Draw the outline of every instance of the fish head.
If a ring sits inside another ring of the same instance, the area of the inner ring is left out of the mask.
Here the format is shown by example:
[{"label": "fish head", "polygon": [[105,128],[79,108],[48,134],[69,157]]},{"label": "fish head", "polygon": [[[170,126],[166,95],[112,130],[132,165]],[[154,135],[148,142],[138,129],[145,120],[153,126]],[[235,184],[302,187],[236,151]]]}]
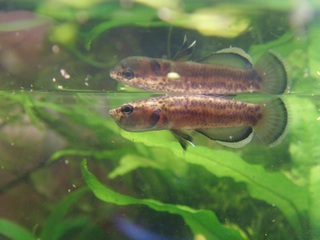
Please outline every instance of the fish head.
[{"label": "fish head", "polygon": [[121,61],[110,71],[110,75],[112,78],[121,82],[125,85],[128,86],[147,90],[151,90],[155,89],[159,84],[159,78],[164,79],[170,71],[170,61],[162,59],[157,59],[145,57],[139,57],[135,56],[126,58]]},{"label": "fish head", "polygon": [[138,67],[139,69],[139,62],[137,61],[135,61],[135,57],[131,57],[124,59],[120,62],[110,71],[110,75],[112,78],[124,83],[128,82],[134,79],[136,74],[135,73],[137,69]]},{"label": "fish head", "polygon": [[116,108],[110,110],[109,113],[118,125],[118,126],[127,131],[134,132],[153,130],[159,121],[161,116],[161,109],[154,105],[138,101],[124,104]]}]

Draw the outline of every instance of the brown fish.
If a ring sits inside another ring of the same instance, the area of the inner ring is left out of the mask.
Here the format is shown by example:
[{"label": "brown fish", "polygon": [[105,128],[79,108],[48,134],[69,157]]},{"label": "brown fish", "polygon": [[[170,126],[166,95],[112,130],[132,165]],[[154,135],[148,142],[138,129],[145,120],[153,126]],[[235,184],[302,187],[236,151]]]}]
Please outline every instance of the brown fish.
[{"label": "brown fish", "polygon": [[274,94],[281,94],[289,91],[289,79],[287,67],[283,59],[276,53],[272,51],[266,52],[253,67],[251,57],[240,48],[228,48],[212,54],[196,62],[185,62],[173,61],[162,59],[143,57],[129,57],[123,60],[114,67],[110,72],[110,76],[128,86],[150,91],[195,94],[231,94],[245,92],[260,92]]},{"label": "brown fish", "polygon": [[280,98],[274,98],[263,103],[258,104],[248,103],[210,96],[200,95],[188,95],[184,96],[165,96],[140,100],[124,104],[110,111],[109,113],[120,127],[127,131],[139,132],[157,130],[171,130],[182,146],[186,149],[186,141],[192,142],[192,138],[186,134],[181,130],[194,130],[213,140],[219,141],[225,145],[232,147],[242,147],[251,141],[253,137],[264,144],[271,145],[277,144],[283,137],[287,124],[287,113],[286,106]]}]

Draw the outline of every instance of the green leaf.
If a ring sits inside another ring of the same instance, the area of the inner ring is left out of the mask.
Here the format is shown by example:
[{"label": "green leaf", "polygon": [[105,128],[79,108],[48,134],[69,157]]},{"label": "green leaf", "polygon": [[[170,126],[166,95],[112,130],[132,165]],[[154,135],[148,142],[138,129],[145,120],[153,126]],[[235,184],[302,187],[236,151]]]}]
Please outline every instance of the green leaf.
[{"label": "green leaf", "polygon": [[79,237],[80,236],[84,233],[92,228],[92,226],[90,220],[87,215],[82,215],[84,216],[77,217],[73,217],[65,219],[62,219],[55,228],[55,232],[57,233],[55,239],[59,240],[62,239],[66,239],[65,235],[69,236],[70,233],[74,233],[72,235]]},{"label": "green leaf", "polygon": [[290,97],[288,101],[292,114],[290,136],[291,138],[289,150],[293,164],[293,179],[298,182],[301,182],[308,186],[309,191],[308,196],[310,199],[308,212],[312,238],[309,239],[320,239],[320,181],[320,151],[319,147],[320,137],[319,133],[320,131],[320,125],[318,109],[313,101],[310,101],[314,98],[309,98]]},{"label": "green leaf", "polygon": [[174,175],[179,176],[186,174],[188,168],[186,163],[172,154],[172,152],[162,148],[154,148],[148,149],[142,144],[135,144],[134,154],[132,148],[128,149],[128,153],[125,152],[125,148],[122,153],[123,155],[120,160],[120,165],[110,173],[109,177],[114,178],[118,176],[121,176],[141,167],[148,168],[152,168],[162,170],[168,170],[174,173]]},{"label": "green leaf", "polygon": [[68,227],[64,226],[64,228],[61,228],[60,225],[67,211],[74,202],[79,199],[82,195],[88,191],[88,189],[86,188],[82,188],[80,189],[75,191],[71,193],[60,202],[52,212],[51,214],[43,226],[40,237],[41,239],[52,240],[58,240],[65,233],[58,230],[64,229],[62,230],[66,231],[73,227],[73,224]]},{"label": "green leaf", "polygon": [[284,56],[286,56],[292,52],[292,49],[301,48],[305,48],[306,46],[306,41],[296,41],[296,39],[292,32],[287,32],[277,39],[266,43],[257,45],[253,45],[250,47],[249,54],[253,56],[258,60],[258,56],[262,55],[262,54],[271,49],[276,50],[274,51],[278,52]]},{"label": "green leaf", "polygon": [[308,52],[309,60],[309,71],[311,76],[318,79],[319,82],[320,76],[319,66],[320,62],[320,54],[319,56],[320,48],[319,44],[320,36],[320,28],[318,24],[319,23],[314,23],[311,27],[310,25],[309,34],[308,32],[309,42],[307,52]]},{"label": "green leaf", "polygon": [[265,201],[271,205],[280,209],[297,232],[297,234],[301,236],[301,224],[300,213],[307,211],[308,201],[308,191],[306,187],[301,187],[296,185],[291,181],[282,173],[272,173],[268,172],[262,167],[258,165],[251,165],[247,163],[237,154],[231,151],[215,150],[217,151],[209,150],[204,147],[197,147],[197,149],[191,149],[186,155],[186,161],[194,164],[201,165],[213,174],[219,177],[232,177],[234,181],[245,182],[252,197],[258,199]]},{"label": "green leaf", "polygon": [[2,235],[11,239],[12,240],[22,240],[20,239],[27,240],[35,240],[36,238],[26,229],[11,221],[1,218],[0,219],[0,237]]},{"label": "green leaf", "polygon": [[120,194],[115,192],[103,185],[98,181],[94,175],[89,172],[87,166],[87,162],[84,160],[82,163],[82,173],[87,184],[91,190],[92,190],[96,197],[105,202],[114,204],[122,206],[127,205],[139,204],[147,206],[157,211],[180,215],[185,221],[191,229],[194,235],[202,235],[206,239],[214,240],[217,239],[243,239],[240,234],[236,231],[225,226],[220,223],[214,213],[210,211],[204,210],[198,210],[192,209],[186,206],[175,205],[171,204],[166,204],[150,199],[138,199]]},{"label": "green leaf", "polygon": [[143,158],[143,157],[132,154],[128,154],[128,155],[123,156],[120,161],[120,166],[119,166],[109,174],[110,179],[111,178],[116,178],[117,176],[121,176],[136,169],[140,167],[150,167],[159,169],[163,169],[163,165],[160,164],[147,158]]},{"label": "green leaf", "polygon": [[318,165],[311,169],[310,178],[309,188],[310,194],[310,205],[309,212],[311,232],[312,239],[320,239],[320,166]]},{"label": "green leaf", "polygon": [[216,150],[201,146],[189,147],[184,155],[180,147],[177,142],[172,142],[165,131],[155,132],[133,133],[122,131],[122,135],[129,140],[136,142],[141,142],[147,146],[159,148],[164,147],[171,150],[176,156],[189,163],[199,165],[203,167],[212,174],[219,177],[231,177],[234,181],[246,183],[251,196],[257,199],[265,201],[271,205],[280,209],[295,229],[300,237],[302,233],[301,225],[302,225],[300,213],[306,212],[308,207],[308,191],[307,187],[299,186],[293,182],[282,173],[272,173],[268,172],[261,166],[249,164],[240,157],[237,153],[232,150]]}]

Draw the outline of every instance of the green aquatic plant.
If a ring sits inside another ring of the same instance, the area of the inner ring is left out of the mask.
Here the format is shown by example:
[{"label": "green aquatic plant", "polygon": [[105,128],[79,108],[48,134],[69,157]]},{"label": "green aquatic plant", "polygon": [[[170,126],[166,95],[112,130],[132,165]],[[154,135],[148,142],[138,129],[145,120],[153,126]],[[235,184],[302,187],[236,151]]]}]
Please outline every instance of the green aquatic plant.
[{"label": "green aquatic plant", "polygon": [[5,219],[0,219],[0,234],[4,236],[13,240],[23,239],[28,240],[33,240],[35,239],[31,232],[19,225],[12,222],[12,221]]},{"label": "green aquatic plant", "polygon": [[[51,158],[50,162],[69,156],[88,157],[92,159],[114,159],[120,163],[109,174],[109,178],[113,179],[129,175],[142,168],[158,171],[160,175],[165,172],[171,172],[174,176],[184,179],[188,174],[188,170],[192,169],[194,165],[201,167],[203,176],[198,176],[198,183],[202,182],[201,178],[209,174],[220,179],[229,178],[234,182],[244,183],[250,197],[264,202],[271,206],[280,210],[294,230],[295,236],[299,239],[304,239],[310,230],[314,240],[318,234],[319,215],[316,213],[320,203],[317,192],[319,182],[318,175],[318,161],[320,153],[317,146],[318,136],[313,134],[314,130],[320,129],[320,123],[317,119],[315,104],[310,100],[297,97],[287,97],[287,102],[293,112],[301,112],[307,109],[308,115],[293,115],[290,126],[291,130],[287,140],[288,149],[292,163],[292,169],[288,171],[277,171],[269,172],[261,166],[248,163],[245,158],[248,154],[243,157],[229,149],[216,149],[204,146],[189,147],[185,154],[181,149],[175,139],[167,132],[132,133],[121,131],[121,135],[129,140],[126,144],[116,145],[112,148],[97,150],[72,148],[55,153]],[[209,239],[229,239],[230,234],[236,239],[244,239],[243,230],[237,233],[238,229],[233,225],[225,226],[218,219],[213,211],[208,209],[205,205],[191,208],[180,203],[166,204],[156,200],[156,196],[151,199],[140,199],[117,193],[99,182],[89,171],[84,161],[82,168],[84,178],[91,191],[102,201],[118,205],[145,205],[157,211],[162,211],[182,216],[187,225],[191,228],[194,236],[201,235]],[[60,106],[55,103],[36,100],[29,93],[10,95],[11,100],[23,101],[25,111],[37,122],[44,121],[58,130],[57,114],[61,114],[76,123],[95,130],[99,126],[100,132],[109,135],[109,139],[118,134],[113,122],[105,120],[97,116],[84,114],[83,109],[88,100],[86,96],[77,97],[78,103],[82,102],[82,108],[78,105]],[[48,223],[43,226],[41,236],[52,236],[57,220],[52,219],[62,218],[66,209],[78,199],[70,196],[71,200],[67,200],[61,203],[61,213],[56,212],[48,219]],[[5,235],[7,226],[15,227],[25,235],[25,230],[3,219],[0,232]],[[63,131],[59,132],[65,136],[72,135],[72,129],[68,129],[68,135]],[[190,186],[188,191],[199,191]],[[211,199],[207,199],[203,204],[209,204]],[[94,99],[90,99],[89,107]],[[34,104],[26,104],[31,101]],[[267,148],[261,151],[269,151]]]},{"label": "green aquatic plant", "polygon": [[115,192],[108,188],[104,186],[89,172],[87,168],[86,161],[82,162],[82,169],[84,177],[86,182],[97,198],[101,199],[103,201],[108,203],[112,203],[120,206],[123,205],[135,205],[139,204],[147,206],[157,211],[161,211],[179,215],[183,218],[187,225],[191,228],[194,235],[195,236],[199,235],[204,237],[206,239],[242,239],[240,234],[236,231],[226,227],[220,223],[214,213],[210,211],[202,210],[198,210],[192,209],[186,206],[177,205],[169,204],[165,204],[155,200],[151,199],[138,199],[123,195]]},{"label": "green aquatic plant", "polygon": [[[198,146],[194,148],[189,148],[184,156],[176,144],[167,140],[159,141],[162,137],[160,133],[155,139],[154,134],[150,133],[139,135],[126,132],[122,132],[123,136],[136,142],[142,142],[144,145],[152,147],[162,147],[166,149],[171,149],[174,155],[191,164],[196,164],[201,166],[213,175],[221,177],[231,177],[233,180],[246,183],[249,192],[252,197],[258,199],[268,202],[271,205],[280,209],[294,227],[298,235],[302,238],[306,229],[303,229],[305,214],[315,204],[319,204],[318,198],[309,198],[308,192],[310,187],[314,186],[315,177],[313,171],[318,168],[310,169],[312,171],[307,175],[305,175],[307,184],[304,186],[297,184],[289,178],[283,173],[272,173],[268,172],[259,166],[253,166],[247,163],[237,154],[232,151],[226,150],[216,150]],[[292,100],[292,106],[296,106],[299,100]],[[303,107],[308,107],[310,103],[306,101]],[[290,126],[294,129],[301,129],[294,126]],[[318,158],[311,158],[308,153],[309,160]],[[318,224],[315,222],[311,222],[311,225]],[[316,114],[313,118],[313,122],[316,118]],[[298,119],[294,120],[298,122],[302,121]],[[317,128],[319,128],[319,122],[317,122]],[[298,155],[294,153],[293,158]],[[318,151],[315,149],[310,152]],[[303,152],[309,152],[299,149]],[[307,179],[309,174],[311,178]],[[312,148],[312,145],[307,146]],[[295,148],[292,145],[291,149]],[[314,230],[317,231],[315,226]],[[314,140],[314,143],[318,142]]]}]

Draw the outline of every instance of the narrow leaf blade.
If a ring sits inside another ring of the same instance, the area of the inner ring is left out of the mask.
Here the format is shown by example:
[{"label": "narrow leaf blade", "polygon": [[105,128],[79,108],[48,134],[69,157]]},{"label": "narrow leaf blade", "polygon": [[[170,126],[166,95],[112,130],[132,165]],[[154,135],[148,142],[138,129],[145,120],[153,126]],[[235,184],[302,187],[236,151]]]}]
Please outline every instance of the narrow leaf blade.
[{"label": "narrow leaf blade", "polygon": [[120,194],[113,191],[100,183],[88,170],[86,161],[82,161],[82,173],[87,184],[91,190],[92,190],[96,197],[105,202],[114,204],[122,206],[123,205],[131,205],[135,204],[147,206],[157,211],[180,215],[185,221],[191,229],[194,235],[202,235],[206,239],[211,239],[213,240],[218,239],[243,239],[240,234],[240,233],[221,224],[213,212],[205,210],[195,210],[190,208],[186,206],[175,205],[171,204],[166,204],[150,199],[138,199]]},{"label": "narrow leaf blade", "polygon": [[36,239],[29,231],[15,223],[6,219],[4,219],[0,218],[0,237],[2,235],[9,238],[13,240],[22,240],[20,239],[29,240],[34,240]]}]

